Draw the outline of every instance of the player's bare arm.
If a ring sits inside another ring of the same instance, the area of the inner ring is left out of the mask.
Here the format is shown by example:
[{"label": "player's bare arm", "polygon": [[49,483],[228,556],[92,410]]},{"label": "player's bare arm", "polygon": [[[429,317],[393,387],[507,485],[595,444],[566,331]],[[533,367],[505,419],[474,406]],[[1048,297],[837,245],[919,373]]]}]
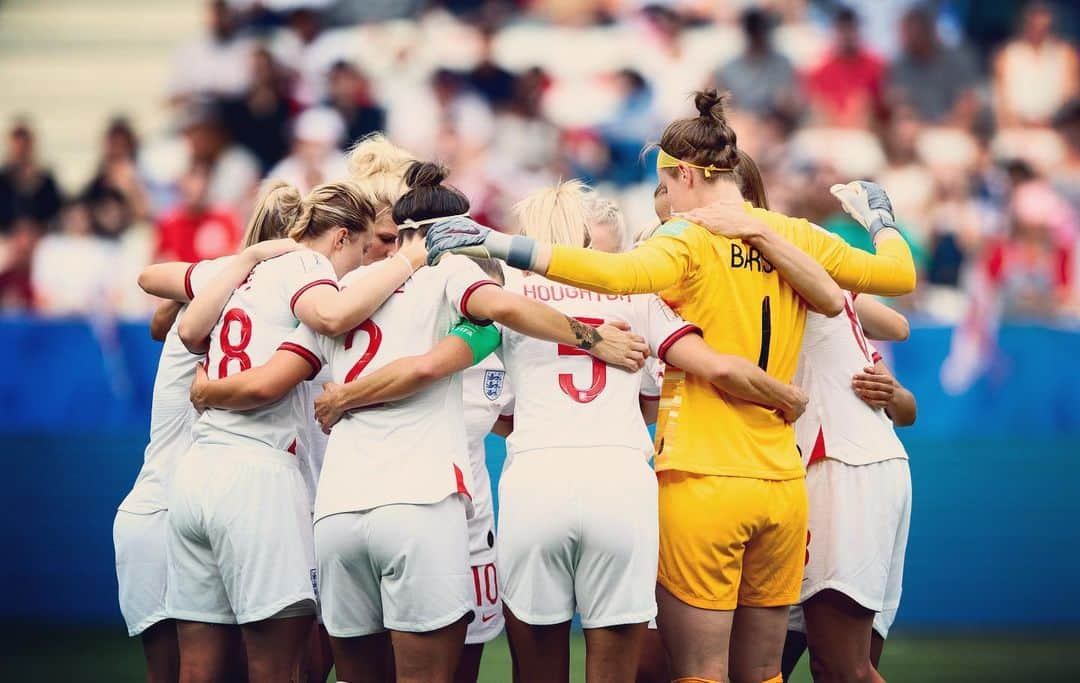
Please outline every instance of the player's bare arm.
[{"label": "player's bare arm", "polygon": [[913,394],[897,381],[884,362],[879,360],[872,366],[867,366],[862,373],[856,374],[852,380],[852,388],[863,401],[874,407],[885,409],[886,413],[897,427],[904,427],[914,424],[917,414],[916,400]]},{"label": "player's bare arm", "polygon": [[253,268],[261,261],[300,249],[300,245],[290,238],[264,241],[246,248],[226,265],[196,296],[182,318],[178,328],[180,339],[192,353],[204,353],[209,347],[209,335],[218,321],[227,302],[239,283],[243,282]]},{"label": "player's bare arm", "polygon": [[139,287],[148,294],[168,300],[184,303],[190,301],[185,284],[186,276],[193,263],[173,261],[154,264],[148,266],[141,271],[137,280]]},{"label": "player's bare arm", "polygon": [[804,412],[808,400],[806,394],[798,387],[786,384],[772,377],[751,362],[741,357],[718,353],[709,347],[701,336],[689,333],[677,341],[666,351],[666,360],[687,372],[708,379],[718,390],[735,398],[775,409],[781,413],[787,422],[792,423]]},{"label": "player's bare arm", "polygon": [[398,359],[369,375],[357,378],[345,384],[329,383],[324,384],[324,393],[315,400],[315,416],[324,432],[329,433],[331,427],[339,421],[345,412],[377,404],[403,399],[446,377],[469,367],[475,363],[473,352],[467,343],[459,337],[451,335],[442,339],[428,353]]},{"label": "player's bare arm", "polygon": [[860,296],[855,298],[855,309],[866,337],[874,340],[891,341],[906,341],[910,334],[910,326],[906,317],[871,296]]},{"label": "player's bare arm", "polygon": [[159,304],[156,308],[150,322],[149,328],[151,338],[156,341],[164,341],[169,331],[174,323],[182,305],[181,303],[170,300],[166,300]]},{"label": "player's bare arm", "polygon": [[783,278],[806,302],[810,309],[830,317],[837,315],[843,310],[843,292],[820,263],[799,248],[770,229],[766,224],[746,212],[743,202],[725,198],[711,204],[679,215],[708,229],[712,232],[733,239],[739,239],[757,249],[778,271]]},{"label": "player's bare arm", "polygon": [[648,353],[648,347],[643,338],[631,332],[625,323],[614,321],[597,328],[579,322],[546,305],[523,296],[507,292],[493,283],[476,290],[468,300],[466,313],[473,319],[493,320],[525,335],[582,349],[606,363],[631,371],[636,371],[641,368]]},{"label": "player's bare arm", "polygon": [[290,351],[277,351],[267,363],[217,380],[210,380],[202,364],[198,364],[191,389],[191,402],[200,412],[208,408],[216,408],[234,410],[249,410],[261,407],[278,401],[302,381],[308,379],[312,373],[312,366],[307,360]]},{"label": "player's bare arm", "polygon": [[658,419],[659,407],[659,397],[649,397],[641,396],[639,399],[640,410],[644,421],[646,425],[651,425],[656,423]]},{"label": "player's bare arm", "polygon": [[395,256],[364,269],[346,288],[339,292],[330,287],[315,287],[304,292],[295,302],[294,311],[298,319],[317,332],[330,337],[334,337],[344,333],[366,320],[404,283],[426,262],[427,253],[422,240],[416,240],[402,246]]}]

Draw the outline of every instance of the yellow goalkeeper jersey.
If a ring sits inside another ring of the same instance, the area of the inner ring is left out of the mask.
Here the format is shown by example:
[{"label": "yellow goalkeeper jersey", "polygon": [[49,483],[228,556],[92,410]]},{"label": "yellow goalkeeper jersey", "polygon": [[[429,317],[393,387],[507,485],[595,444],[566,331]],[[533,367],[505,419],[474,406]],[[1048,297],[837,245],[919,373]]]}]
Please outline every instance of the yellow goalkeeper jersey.
[{"label": "yellow goalkeeper jersey", "polygon": [[[777,379],[790,383],[796,369],[806,317],[806,304],[758,251],[745,243],[712,234],[705,228],[680,218],[669,221],[650,239],[629,253],[611,254],[585,249],[554,246],[547,274],[550,279],[609,294],[656,292],[684,318],[698,325],[712,349],[752,360]],[[673,402],[678,414],[663,415],[658,426],[656,469],[777,480],[796,478],[805,474],[796,448],[793,428],[771,409],[720,394],[707,380],[688,374]],[[745,205],[748,212],[819,262],[844,290],[894,296],[914,290],[916,273],[909,248],[901,237],[883,240],[874,255],[857,249],[806,221]]]}]

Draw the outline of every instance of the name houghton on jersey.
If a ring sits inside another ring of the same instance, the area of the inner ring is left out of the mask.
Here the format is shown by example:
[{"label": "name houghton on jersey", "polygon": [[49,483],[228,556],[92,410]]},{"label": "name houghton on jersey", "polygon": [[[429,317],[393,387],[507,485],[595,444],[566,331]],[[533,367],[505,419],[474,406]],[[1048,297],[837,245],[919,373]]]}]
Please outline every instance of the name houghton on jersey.
[{"label": "name houghton on jersey", "polygon": [[567,286],[540,284],[523,284],[521,293],[526,297],[545,302],[550,301],[577,300],[600,302],[601,301],[612,301],[623,300],[628,302],[632,300],[629,295],[612,295],[602,294]]}]

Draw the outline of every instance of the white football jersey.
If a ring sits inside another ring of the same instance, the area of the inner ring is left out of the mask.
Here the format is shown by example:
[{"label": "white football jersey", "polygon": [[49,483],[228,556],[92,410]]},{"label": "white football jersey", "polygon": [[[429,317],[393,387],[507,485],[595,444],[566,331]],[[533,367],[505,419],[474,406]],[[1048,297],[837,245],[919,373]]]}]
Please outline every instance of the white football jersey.
[{"label": "white football jersey", "polygon": [[470,553],[475,554],[491,548],[489,540],[493,540],[494,528],[493,506],[490,478],[486,463],[485,438],[503,413],[511,414],[513,410],[513,393],[504,368],[496,355],[492,354],[478,364],[466,369],[462,374],[464,420],[473,484],[471,489],[474,515],[469,524],[470,538]]},{"label": "white football jersey", "polygon": [[[333,428],[327,447],[315,503],[315,520],[341,512],[361,511],[396,503],[431,504],[457,493],[469,496],[473,488],[464,426],[460,373],[439,381],[404,400],[350,412]],[[464,257],[445,257],[437,267],[421,268],[366,321],[345,335],[334,338],[317,335],[303,325],[284,347],[307,354],[314,364],[328,363],[334,381],[341,384],[371,373],[400,358],[427,353],[458,322],[472,292],[492,282],[475,263]],[[356,270],[341,280],[344,288],[358,275]]]},{"label": "white football jersey", "polygon": [[[191,444],[191,430],[197,415],[190,401],[190,390],[195,371],[195,365],[202,356],[190,353],[180,339],[178,332],[179,321],[188,306],[184,305],[169,331],[163,345],[154,382],[150,422],[150,440],[144,452],[144,462],[132,489],[118,507],[122,511],[138,514],[146,514],[167,509],[167,488],[177,458],[188,450]],[[228,264],[232,256],[190,264],[185,276],[185,288],[190,298]]]},{"label": "white football jersey", "polygon": [[[606,365],[578,348],[542,341],[506,329],[500,352],[515,391],[514,430],[507,443],[509,458],[531,450],[564,447],[617,446],[639,450],[645,459],[652,455],[652,445],[638,405],[643,371],[631,372]],[[645,338],[652,352],[662,360],[668,346],[684,334],[696,331],[695,327],[682,319],[655,295],[604,295],[553,282],[536,274],[515,282],[513,291],[547,304],[567,315],[592,325],[614,320],[626,321],[633,331]]]},{"label": "white football jersey", "polygon": [[[335,273],[328,259],[315,251],[299,250],[259,263],[233,294],[224,308],[222,317],[212,331],[206,363],[209,379],[217,379],[266,363],[299,324],[292,307],[302,293],[315,286],[337,286]],[[193,431],[194,442],[202,445],[237,446],[262,446],[295,453],[300,430],[305,429],[307,412],[304,402],[308,392],[296,387],[275,403],[254,410],[242,411],[208,409],[198,418]]]},{"label": "white football jersey", "polygon": [[808,313],[798,367],[792,382],[808,393],[809,401],[805,412],[796,423],[796,436],[804,466],[825,456],[853,465],[862,465],[897,458],[907,458],[906,452],[895,432],[892,422],[883,409],[871,407],[856,395],[851,387],[852,377],[881,358],[866,339],[854,308],[854,296],[845,292],[845,312],[832,318],[812,312]]}]

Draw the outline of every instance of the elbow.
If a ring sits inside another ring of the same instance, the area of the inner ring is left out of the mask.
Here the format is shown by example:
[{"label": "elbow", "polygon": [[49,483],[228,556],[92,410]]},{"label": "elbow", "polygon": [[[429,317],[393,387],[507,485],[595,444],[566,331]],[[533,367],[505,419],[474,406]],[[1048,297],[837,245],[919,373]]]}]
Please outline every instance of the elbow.
[{"label": "elbow", "polygon": [[194,354],[203,354],[208,350],[209,344],[209,336],[201,335],[196,330],[192,329],[192,325],[187,318],[182,318],[177,330],[180,340],[189,351]]},{"label": "elbow", "polygon": [[843,312],[845,301],[843,291],[834,282],[834,285],[818,307],[818,311],[824,315],[831,318],[836,316]]},{"label": "elbow", "polygon": [[896,324],[895,335],[895,340],[901,342],[907,341],[910,337],[910,324],[907,319],[901,316]]},{"label": "elbow", "polygon": [[152,287],[153,283],[153,278],[151,274],[152,266],[143,269],[138,276],[137,281],[138,286],[146,293],[151,295],[155,294]]}]

